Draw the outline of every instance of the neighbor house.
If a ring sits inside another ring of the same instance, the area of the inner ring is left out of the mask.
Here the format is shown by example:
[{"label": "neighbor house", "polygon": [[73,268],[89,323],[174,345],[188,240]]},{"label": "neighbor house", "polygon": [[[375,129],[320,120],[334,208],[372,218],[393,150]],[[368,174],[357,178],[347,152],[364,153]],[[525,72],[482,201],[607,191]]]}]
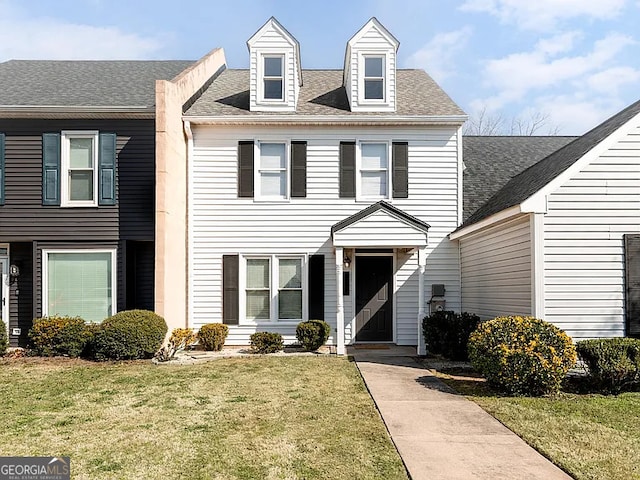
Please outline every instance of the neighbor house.
[{"label": "neighbor house", "polygon": [[[478,313],[483,318],[512,314],[534,315],[558,325],[576,340],[593,337],[640,336],[640,102],[637,102],[595,128],[515,175],[488,198],[471,198],[475,202],[463,224],[449,236],[460,244],[462,310]],[[480,163],[488,168],[495,156],[488,152]],[[482,188],[475,177],[468,182]]]},{"label": "neighbor house", "polygon": [[[288,343],[295,341],[295,325],[305,319],[324,319],[333,327],[330,342],[343,354],[346,345],[358,342],[393,342],[400,345],[422,345],[421,322],[430,306],[460,310],[460,278],[457,243],[447,237],[462,222],[462,158],[461,127],[467,116],[424,71],[397,69],[398,40],[374,17],[347,41],[343,70],[303,70],[298,41],[272,17],[248,40],[249,70],[225,69],[214,78],[183,115],[187,139],[187,219],[181,228],[164,229],[162,243],[182,246],[187,241],[186,255],[155,260],[167,270],[164,298],[183,294],[181,272],[187,262],[187,303],[182,318],[172,317],[173,326],[199,327],[205,323],[222,322],[230,326],[227,344],[246,345],[252,333],[265,330],[282,333]],[[183,190],[180,181],[165,188]]]},{"label": "neighbor house", "polygon": [[[170,93],[191,97],[203,84],[190,83],[187,88],[180,85],[195,67],[177,76],[194,62],[188,61],[12,61],[0,63],[0,270],[2,274],[1,317],[7,324],[11,346],[25,345],[33,318],[48,315],[77,315],[88,321],[99,321],[119,310],[134,308],[154,309],[154,289],[156,144],[156,80],[177,81]],[[166,107],[164,100],[159,110],[164,120]],[[180,124],[180,112],[175,116]]]}]

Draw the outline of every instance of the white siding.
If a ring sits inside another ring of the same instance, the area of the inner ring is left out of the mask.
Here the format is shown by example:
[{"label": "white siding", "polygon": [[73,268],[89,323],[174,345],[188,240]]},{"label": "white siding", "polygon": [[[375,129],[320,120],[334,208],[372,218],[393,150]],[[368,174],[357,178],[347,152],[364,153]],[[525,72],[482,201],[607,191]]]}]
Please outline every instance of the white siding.
[{"label": "white siding", "polygon": [[532,273],[530,223],[529,216],[523,216],[516,219],[487,229],[459,240],[462,278],[462,309],[470,313],[474,313],[485,319],[506,315],[530,315],[532,310],[531,305],[531,277]]},{"label": "white siding", "polygon": [[[196,328],[207,322],[220,322],[222,313],[221,266],[222,254],[325,254],[325,318],[335,329],[336,305],[335,260],[330,231],[332,225],[367,207],[371,203],[339,198],[338,170],[339,142],[350,140],[405,140],[409,142],[409,199],[388,199],[395,206],[429,223],[425,291],[430,292],[432,283],[445,283],[447,290],[447,307],[458,310],[460,294],[457,246],[446,237],[456,227],[458,203],[457,140],[456,130],[452,128],[430,129],[399,129],[289,128],[284,133],[281,129],[255,127],[247,128],[196,126],[194,130],[194,146],[190,174],[190,288],[191,306],[189,325]],[[276,203],[237,197],[237,141],[251,139],[307,140],[307,197]],[[396,258],[396,280],[397,344],[417,345],[417,254],[399,251]],[[248,344],[248,335],[258,328],[285,333],[291,341],[296,327],[271,325],[258,326],[248,325],[230,328],[228,344]],[[353,316],[352,302],[355,293],[352,288],[350,297],[345,297],[345,320],[347,339],[351,337],[349,325]]]},{"label": "white siding", "polygon": [[350,247],[413,247],[426,245],[427,236],[426,233],[406,224],[384,211],[378,211],[365,218],[339,231],[334,234],[334,243],[337,246]]},{"label": "white siding", "polygon": [[586,167],[548,197],[548,212],[545,216],[544,240],[545,276],[545,318],[562,328],[575,339],[598,337],[623,336],[625,324],[624,311],[624,258],[623,233],[640,233],[640,129],[636,128]]}]

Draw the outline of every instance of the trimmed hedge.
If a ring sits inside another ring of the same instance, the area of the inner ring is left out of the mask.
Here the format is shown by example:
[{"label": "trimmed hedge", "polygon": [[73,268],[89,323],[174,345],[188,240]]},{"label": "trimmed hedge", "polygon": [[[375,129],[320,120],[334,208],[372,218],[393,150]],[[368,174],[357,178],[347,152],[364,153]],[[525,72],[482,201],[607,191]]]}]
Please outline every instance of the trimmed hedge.
[{"label": "trimmed hedge", "polygon": [[200,344],[206,351],[220,351],[224,344],[229,330],[227,325],[218,323],[213,323],[209,324],[205,324],[200,328],[197,336]]},{"label": "trimmed hedge", "polygon": [[296,328],[296,337],[305,350],[310,351],[315,351],[327,342],[331,330],[328,323],[322,320],[309,320],[304,322],[299,323]]},{"label": "trimmed hedge", "polygon": [[0,319],[0,356],[2,356],[6,353],[9,346],[9,342],[7,333],[7,329],[6,324],[2,321],[4,320]]},{"label": "trimmed hedge", "polygon": [[274,353],[284,349],[284,343],[282,335],[278,333],[264,332],[256,332],[250,336],[250,345],[253,353],[262,354]]},{"label": "trimmed hedge", "polygon": [[592,386],[604,392],[615,393],[634,388],[640,384],[640,339],[626,338],[609,338],[605,339],[584,340],[577,342],[576,346],[579,357],[586,363],[589,371],[589,378]]},{"label": "trimmed hedge", "polygon": [[428,353],[438,354],[452,360],[468,360],[468,342],[470,334],[474,331],[480,322],[480,318],[476,315],[465,312],[461,313],[456,313],[452,311],[435,312],[423,319],[423,334],[425,339],[425,343]]},{"label": "trimmed hedge", "polygon": [[97,331],[91,344],[93,357],[97,360],[124,360],[152,358],[162,344],[167,332],[167,326],[164,318],[151,311],[143,310],[130,310],[120,312],[104,320]]},{"label": "trimmed hedge", "polygon": [[61,356],[78,357],[82,355],[93,336],[93,329],[87,325],[85,321],[79,317],[57,316],[51,316],[34,319],[33,324],[28,334],[30,352],[35,355],[51,357],[52,356]]},{"label": "trimmed hedge", "polygon": [[181,347],[186,348],[192,345],[196,342],[198,338],[196,333],[190,328],[177,328],[172,330],[169,340],[169,342],[174,344],[177,347]]},{"label": "trimmed hedge", "polygon": [[538,396],[558,392],[568,370],[576,363],[576,350],[571,339],[564,331],[549,323],[533,317],[510,316],[497,318],[481,323],[469,338],[469,356],[474,367],[483,374],[490,384],[502,391],[509,394]]}]

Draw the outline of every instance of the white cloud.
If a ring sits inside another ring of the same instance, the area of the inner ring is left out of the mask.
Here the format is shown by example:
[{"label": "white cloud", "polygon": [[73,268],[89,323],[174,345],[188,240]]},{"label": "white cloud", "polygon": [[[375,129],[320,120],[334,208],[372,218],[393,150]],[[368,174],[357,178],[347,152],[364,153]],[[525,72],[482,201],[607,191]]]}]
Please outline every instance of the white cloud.
[{"label": "white cloud", "polygon": [[500,19],[503,23],[514,24],[523,29],[534,30],[544,30],[554,27],[559,21],[579,17],[585,17],[595,19],[607,19],[614,18],[620,14],[628,0],[495,0],[467,0],[459,9],[463,11],[488,13]]},{"label": "white cloud", "polygon": [[619,66],[600,71],[588,77],[586,80],[587,85],[595,92],[599,94],[607,94],[616,93],[622,87],[629,84],[636,84],[640,82],[640,71],[631,67],[625,66]]},{"label": "white cloud", "polygon": [[100,27],[71,23],[52,18],[31,16],[5,2],[0,1],[0,61],[11,59],[67,59],[71,60],[84,59],[142,59],[153,58],[165,44],[160,37],[147,37],[134,33],[125,32],[115,27]]},{"label": "white cloud", "polygon": [[471,27],[467,26],[454,31],[436,34],[430,41],[417,51],[410,55],[406,62],[406,67],[425,69],[437,82],[441,82],[446,78],[454,74],[456,70],[455,60],[459,57],[458,54],[465,46],[472,35],[472,31]]},{"label": "white cloud", "polygon": [[625,106],[623,102],[609,97],[603,98],[594,97],[584,98],[581,93],[564,95],[555,95],[540,97],[535,102],[535,107],[540,111],[547,112],[549,116],[549,125],[560,127],[560,133],[574,135],[582,135],[601,123],[605,119],[619,111]]}]

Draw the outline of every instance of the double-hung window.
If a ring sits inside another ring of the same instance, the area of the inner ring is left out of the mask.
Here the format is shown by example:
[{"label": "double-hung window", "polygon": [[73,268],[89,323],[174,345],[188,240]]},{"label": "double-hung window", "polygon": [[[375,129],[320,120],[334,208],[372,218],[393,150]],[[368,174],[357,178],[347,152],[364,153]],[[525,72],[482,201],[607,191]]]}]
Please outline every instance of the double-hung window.
[{"label": "double-hung window", "polygon": [[43,250],[43,315],[49,315],[78,316],[88,321],[98,322],[115,313],[116,257],[115,249],[111,250]]},{"label": "double-hung window", "polygon": [[284,66],[284,57],[281,55],[263,56],[263,96],[264,100],[280,101],[284,100],[284,78],[283,74]]},{"label": "double-hung window", "polygon": [[248,321],[261,322],[272,322],[283,321],[300,322],[304,317],[304,304],[303,300],[304,280],[303,274],[304,268],[304,256],[284,256],[270,255],[272,256],[249,257],[245,259],[246,268],[245,283],[245,316]]},{"label": "double-hung window", "polygon": [[271,143],[261,142],[259,145],[258,168],[256,169],[257,175],[256,183],[257,187],[257,198],[269,200],[284,200],[289,197],[288,174],[288,166],[287,143]]},{"label": "double-hung window", "polygon": [[97,206],[98,148],[98,132],[62,132],[61,179],[61,206]]},{"label": "double-hung window", "polygon": [[360,143],[360,156],[358,178],[358,197],[368,199],[373,199],[388,198],[389,194],[389,165],[388,144],[384,143]]},{"label": "double-hung window", "polygon": [[385,77],[384,73],[385,69],[385,57],[380,55],[366,55],[364,58],[364,100],[377,100],[384,101],[385,97]]}]

